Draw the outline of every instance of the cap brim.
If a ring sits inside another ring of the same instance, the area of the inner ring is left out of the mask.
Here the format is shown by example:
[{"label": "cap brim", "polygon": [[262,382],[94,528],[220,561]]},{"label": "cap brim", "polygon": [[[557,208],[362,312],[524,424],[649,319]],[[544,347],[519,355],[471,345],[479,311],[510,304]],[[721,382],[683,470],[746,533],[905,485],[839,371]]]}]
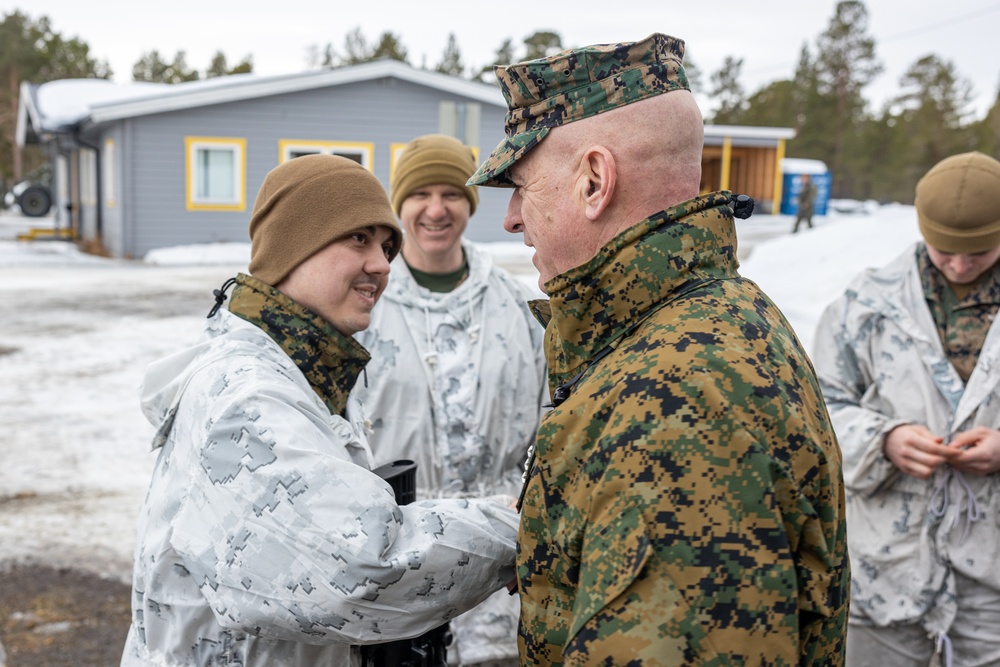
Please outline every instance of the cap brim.
[{"label": "cap brim", "polygon": [[512,187],[512,183],[507,173],[508,169],[519,159],[538,144],[548,133],[549,127],[539,127],[504,139],[493,151],[486,160],[469,179],[465,185],[470,186],[501,187]]}]

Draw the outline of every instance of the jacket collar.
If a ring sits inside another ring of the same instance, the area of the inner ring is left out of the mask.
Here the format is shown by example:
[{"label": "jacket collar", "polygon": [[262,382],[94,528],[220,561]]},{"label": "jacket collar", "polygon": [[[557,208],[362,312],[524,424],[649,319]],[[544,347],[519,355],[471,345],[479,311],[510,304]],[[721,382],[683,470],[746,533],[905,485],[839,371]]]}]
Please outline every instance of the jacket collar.
[{"label": "jacket collar", "polygon": [[466,306],[470,299],[478,298],[487,287],[490,273],[493,265],[492,257],[464,238],[462,244],[469,270],[469,277],[452,291],[447,293],[436,293],[420,287],[414,278],[401,253],[392,262],[389,282],[380,299],[419,307],[434,311],[443,311]]},{"label": "jacket collar", "polygon": [[737,275],[736,234],[731,210],[727,205],[731,199],[730,193],[723,191],[698,197],[655,214],[634,225],[610,241],[589,262],[557,276],[546,284],[552,318],[546,321],[545,305],[534,301],[532,310],[546,327],[546,352],[553,384],[559,382],[628,330],[637,320],[661,305],[691,289],[716,280]]},{"label": "jacket collar", "polygon": [[228,310],[258,327],[270,336],[293,361],[332,414],[343,414],[349,393],[370,357],[367,351],[351,337],[344,336],[322,317],[283,294],[273,287],[251,276],[238,274]]}]

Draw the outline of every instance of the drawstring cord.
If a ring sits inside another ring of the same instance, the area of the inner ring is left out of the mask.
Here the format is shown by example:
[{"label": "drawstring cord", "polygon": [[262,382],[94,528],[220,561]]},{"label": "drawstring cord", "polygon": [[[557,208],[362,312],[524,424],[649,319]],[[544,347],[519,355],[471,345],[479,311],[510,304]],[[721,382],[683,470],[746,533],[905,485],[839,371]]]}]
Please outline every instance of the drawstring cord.
[{"label": "drawstring cord", "polygon": [[942,667],[953,667],[953,650],[952,643],[946,634],[943,633],[938,636],[936,644],[936,655],[941,655],[943,647],[944,650],[944,658],[942,662]]},{"label": "drawstring cord", "polygon": [[213,290],[214,298],[215,296],[215,304],[208,313],[207,318],[213,317],[219,310],[227,297],[225,293],[230,287],[236,283],[236,278],[230,278],[224,282],[221,288]]},{"label": "drawstring cord", "polygon": [[426,338],[428,352],[425,353],[424,358],[425,362],[432,368],[436,367],[438,360],[438,354],[435,347],[433,338],[431,322],[429,309],[424,307],[425,320]]},{"label": "drawstring cord", "polygon": [[[956,480],[964,493],[966,504],[965,514],[967,519],[961,540],[964,543],[968,536],[972,523],[983,518],[984,513],[978,504],[974,491],[962,472],[949,466],[943,475],[939,477],[935,485],[930,502],[929,512],[940,519],[944,517],[952,499],[950,495],[950,483],[952,479]],[[953,517],[952,528],[956,526],[961,513],[961,503],[958,510]],[[959,504],[962,498],[958,498]]]}]

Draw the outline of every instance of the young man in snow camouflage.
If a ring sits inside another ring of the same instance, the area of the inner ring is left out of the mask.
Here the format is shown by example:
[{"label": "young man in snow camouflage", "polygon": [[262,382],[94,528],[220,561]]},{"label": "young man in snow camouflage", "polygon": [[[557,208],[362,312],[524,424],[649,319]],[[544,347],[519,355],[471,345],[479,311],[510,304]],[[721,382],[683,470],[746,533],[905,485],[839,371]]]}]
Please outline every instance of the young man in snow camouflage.
[{"label": "young man in snow camouflage", "polygon": [[655,33],[641,42],[590,46],[495,69],[509,107],[505,139],[468,182],[513,189],[504,228],[524,235],[548,297],[545,347],[555,408],[543,417],[523,498],[517,565],[522,608],[519,633],[522,665],[842,665],[849,579],[840,453],[812,367],[785,318],[756,285],[738,275],[731,192],[699,195],[703,125],[682,67],[683,42]]},{"label": "young man in snow camouflage", "polygon": [[[358,383],[353,391],[371,428],[368,436],[377,465],[404,458],[417,461],[417,497],[476,497],[519,492],[523,466],[539,422],[545,378],[541,328],[527,309],[532,292],[506,271],[492,264],[491,257],[463,237],[479,199],[477,189],[465,183],[477,168],[472,149],[453,137],[434,134],[417,137],[404,148],[396,165],[391,190],[392,205],[404,228],[405,244],[393,264],[388,286],[372,313],[372,325],[355,336],[372,354],[365,383]],[[454,641],[447,651],[451,664],[497,667],[517,667],[516,631],[519,599],[500,590],[479,606],[450,623]]]},{"label": "young man in snow camouflage", "polygon": [[400,248],[401,234],[382,186],[369,171],[346,158],[319,155],[297,158],[270,171],[259,192],[250,224],[251,250],[250,275],[238,274],[227,311],[223,286],[199,344],[151,365],[142,384],[142,408],[157,430],[153,445],[160,453],[139,522],[133,584],[133,619],[121,665],[335,667],[360,664],[360,645],[418,636],[482,601],[511,578],[517,513],[493,500],[441,500],[398,506],[389,485],[371,471],[373,462],[350,391],[369,356],[351,336],[369,325],[371,311],[386,285],[390,262]]},{"label": "young man in snow camouflage", "polygon": [[850,551],[854,568],[848,654],[851,666],[924,667],[936,653],[954,667],[1000,665],[1000,527],[996,518],[1000,500],[1000,333],[994,319],[1000,309],[1000,161],[973,151],[948,157],[933,167],[916,185],[916,216],[923,239],[884,267],[863,272],[823,314],[817,331],[815,359],[821,383],[844,452]]}]

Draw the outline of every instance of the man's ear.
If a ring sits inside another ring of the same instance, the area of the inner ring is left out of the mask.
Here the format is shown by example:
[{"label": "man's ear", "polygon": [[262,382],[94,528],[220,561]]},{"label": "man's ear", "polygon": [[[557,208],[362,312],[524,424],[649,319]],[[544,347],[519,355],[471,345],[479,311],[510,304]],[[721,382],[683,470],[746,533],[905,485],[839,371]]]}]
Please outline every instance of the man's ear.
[{"label": "man's ear", "polygon": [[581,157],[579,185],[581,199],[585,207],[585,215],[590,220],[596,220],[601,216],[610,204],[616,186],[617,172],[614,157],[608,149],[602,146],[595,145],[587,149]]}]

